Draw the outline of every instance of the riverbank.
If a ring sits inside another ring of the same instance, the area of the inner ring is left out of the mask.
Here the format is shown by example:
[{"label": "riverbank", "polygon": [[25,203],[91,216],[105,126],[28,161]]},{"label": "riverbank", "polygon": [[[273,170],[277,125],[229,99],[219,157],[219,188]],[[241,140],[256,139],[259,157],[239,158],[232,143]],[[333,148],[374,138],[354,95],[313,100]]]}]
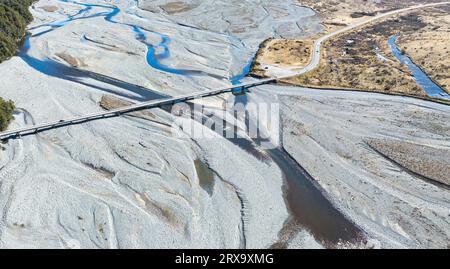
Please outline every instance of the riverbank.
[{"label": "riverbank", "polygon": [[[0,156],[2,186],[0,204],[4,208],[0,228],[0,247],[107,248],[268,248],[278,240],[278,234],[289,215],[283,196],[283,174],[274,162],[262,162],[249,152],[219,136],[209,139],[194,140],[176,126],[172,115],[161,109],[153,109],[145,113],[102,120],[53,130],[35,135],[9,140]],[[0,86],[2,94],[16,101],[19,108],[13,126],[17,128],[101,111],[101,102],[106,109],[165,95],[175,96],[229,85],[229,79],[241,74],[257,45],[275,32],[296,35],[306,34],[299,28],[285,27],[287,22],[291,25],[306,25],[320,30],[309,10],[282,1],[266,7],[274,12],[269,29],[266,13],[254,2],[242,9],[240,1],[201,1],[200,14],[178,13],[169,16],[163,9],[153,13],[142,10],[132,1],[115,2],[117,8],[111,8],[109,0],[91,5],[80,5],[68,1],[42,0],[35,3],[32,11],[36,19],[30,26],[31,35],[19,56],[1,64],[0,71],[8,80]],[[147,60],[150,45],[154,46],[160,65],[181,70],[200,70],[216,76],[174,74],[151,66]],[[215,14],[203,11],[211,7],[218,11],[228,10],[235,26],[243,27],[235,37],[224,21],[210,24]],[[215,174],[214,184],[205,184],[195,160],[202,160]],[[318,244],[307,230],[297,234],[297,248]],[[220,97],[201,101],[211,107],[222,103]],[[209,133],[207,127],[196,123],[195,128]],[[280,8],[291,15],[277,17]],[[242,21],[249,18],[256,20],[243,26]],[[165,4],[149,1],[146,7]],[[163,42],[163,35],[170,37],[170,44]],[[57,11],[49,10],[46,6],[57,6]],[[142,40],[141,30],[146,37],[146,45]],[[102,98],[106,93],[116,98]]]},{"label": "riverbank", "polygon": [[310,0],[301,0],[301,4],[306,6],[316,11],[321,18],[326,32],[329,33],[334,31],[340,28],[377,15],[386,12],[397,9],[409,7],[410,6],[440,2],[439,0],[379,0],[375,1],[369,0],[344,0],[340,1],[324,0],[320,1]]},{"label": "riverbank", "polygon": [[450,75],[448,71],[450,68],[450,40],[448,37],[450,34],[450,5],[440,7],[430,8],[418,13],[419,17],[427,24],[427,27],[415,32],[400,34],[398,44],[401,50],[407,54],[415,64],[419,66],[437,85],[450,94]]},{"label": "riverbank", "polygon": [[251,66],[251,76],[263,78],[269,75],[274,77],[285,76],[290,74],[295,75],[297,71],[309,64],[311,60],[313,47],[313,42],[310,40],[296,40],[276,39],[270,38],[261,43],[261,44]]},{"label": "riverbank", "polygon": [[[409,173],[407,169],[422,173],[425,177],[445,179],[436,173],[446,172],[434,166],[440,164],[445,167],[447,161],[445,155],[434,154],[441,150],[449,153],[450,145],[446,138],[450,128],[450,107],[413,98],[372,93],[321,90],[269,85],[259,87],[259,91],[279,97],[282,103],[283,127],[283,146],[304,168],[324,190],[327,196],[336,207],[367,234],[368,241],[366,247],[397,248],[446,248],[450,237],[447,213],[450,206],[447,189],[428,181],[414,173]],[[403,166],[401,166],[380,154],[366,144],[373,140],[384,141],[388,144],[381,150]],[[399,152],[390,148],[397,140],[408,145],[408,155],[404,156]],[[434,162],[432,158],[438,158],[439,162]]]},{"label": "riverbank", "polygon": [[[367,241],[361,247],[444,247],[448,239],[448,193],[403,171],[364,145],[365,138],[400,138],[422,145],[431,144],[448,148],[448,107],[408,98],[361,93],[324,92],[268,85],[254,88],[245,97],[248,102],[267,104],[281,100],[282,126],[268,126],[264,133],[281,134],[284,149],[264,150],[248,137],[240,141],[232,141],[212,131],[202,118],[197,121],[171,114],[159,108],[134,113],[130,115],[65,127],[8,141],[0,155],[0,205],[3,209],[0,225],[0,247],[93,248],[252,248],[285,247],[290,248],[359,247],[351,244],[362,234]],[[184,5],[167,6],[167,1],[141,1],[150,12],[140,9],[134,1],[117,1],[112,8],[110,0],[100,4],[79,4],[68,1],[41,0],[33,11],[37,18],[30,28],[32,33],[20,55],[0,65],[0,73],[9,79],[0,85],[1,92],[18,103],[16,120],[12,123],[16,128],[83,115],[168,95],[174,96],[227,85],[244,77],[248,62],[259,43],[273,35],[300,37],[320,28],[312,11],[288,1],[274,1],[263,7],[254,1],[197,1],[198,7],[188,8]],[[207,116],[212,108],[223,109],[224,100],[236,103],[234,96],[224,96],[194,101],[206,105]],[[176,70],[196,70],[205,73],[190,75]],[[198,137],[189,132],[188,126],[202,134]],[[58,6],[58,13],[42,7]],[[247,123],[239,121],[239,128]]]},{"label": "riverbank", "polygon": [[429,75],[425,73],[423,69],[416,65],[414,61],[403,51],[400,51],[396,43],[398,36],[394,35],[387,41],[392,53],[401,64],[407,66],[408,70],[418,85],[428,96],[432,98],[450,100],[450,95],[432,79]]},{"label": "riverbank", "polygon": [[[295,70],[301,74],[292,78],[282,79],[281,82],[305,87],[330,89],[335,88],[379,92],[412,96],[444,99],[448,97],[446,93],[431,81],[429,77],[409,62],[400,61],[394,55],[396,47],[388,43],[388,39],[400,32],[404,35],[414,33],[422,29],[430,27],[419,15],[423,11],[410,11],[414,8],[403,10],[407,15],[400,14],[394,15],[390,12],[384,13],[392,16],[371,22],[371,16],[375,20],[380,17],[382,13],[376,12],[371,15],[363,15],[369,19],[360,19],[357,15],[350,25],[358,25],[362,26],[346,32],[335,32],[340,34],[332,37],[324,42],[322,48],[320,62],[318,67],[308,72],[302,72],[302,68],[298,68],[290,63],[304,61],[308,61],[311,56],[297,54],[297,58],[293,60],[288,57],[280,57],[276,63],[265,62],[264,56],[271,53],[275,47],[269,46],[267,41],[261,46],[253,65],[252,72],[253,76],[262,77],[286,76],[290,74],[295,75]],[[283,40],[287,44],[294,44],[285,47],[285,51],[301,50],[305,49],[301,42],[312,42],[308,39],[298,43],[293,40]],[[447,5],[437,4],[433,4],[426,9],[445,9]],[[442,53],[436,51],[435,56],[441,57]],[[445,79],[447,73],[439,77]],[[364,27],[363,22],[369,22]],[[311,40],[321,40],[317,38]]]},{"label": "riverbank", "polygon": [[401,16],[398,18],[393,18],[340,35],[324,43],[322,51],[322,58],[318,68],[308,73],[293,78],[282,80],[281,82],[307,87],[332,88],[342,88],[358,90],[411,95],[421,97],[426,97],[427,95],[417,84],[411,76],[409,70],[393,57],[386,40],[400,29],[403,31],[413,31],[418,27],[424,27],[420,24],[414,23],[415,19],[408,16]]}]

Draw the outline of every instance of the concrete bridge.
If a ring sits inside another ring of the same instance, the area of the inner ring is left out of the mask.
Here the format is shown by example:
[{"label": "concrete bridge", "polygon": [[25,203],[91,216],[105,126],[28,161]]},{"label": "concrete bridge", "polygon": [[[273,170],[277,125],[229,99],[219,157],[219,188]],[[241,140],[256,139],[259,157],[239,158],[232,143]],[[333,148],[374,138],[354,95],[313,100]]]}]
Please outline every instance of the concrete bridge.
[{"label": "concrete bridge", "polygon": [[242,92],[249,88],[274,82],[278,80],[288,78],[306,73],[314,69],[320,64],[321,50],[322,44],[327,40],[333,37],[363,26],[386,17],[392,16],[400,13],[430,7],[450,4],[450,1],[427,4],[421,4],[380,14],[362,21],[347,26],[336,31],[323,36],[315,41],[310,63],[294,75],[283,76],[274,78],[263,79],[252,82],[244,83],[216,90],[211,90],[183,95],[177,97],[161,99],[143,102],[125,107],[106,111],[99,112],[81,116],[64,119],[58,121],[40,124],[8,131],[0,133],[0,140],[4,140],[25,135],[41,132],[47,130],[86,122],[104,118],[108,118],[139,110],[159,107],[165,105],[170,105],[195,99],[217,95],[230,92]]},{"label": "concrete bridge", "polygon": [[241,93],[252,87],[274,82],[278,79],[272,78],[268,79],[262,79],[254,82],[244,83],[216,90],[211,90],[182,95],[177,97],[158,99],[139,103],[121,108],[98,112],[76,117],[68,118],[57,121],[40,124],[7,131],[0,133],[0,140],[6,140],[32,134],[34,134],[48,130],[86,122],[101,119],[115,117],[124,114],[140,110],[160,107],[166,105],[173,105],[178,103],[201,98],[213,96],[225,93]]}]

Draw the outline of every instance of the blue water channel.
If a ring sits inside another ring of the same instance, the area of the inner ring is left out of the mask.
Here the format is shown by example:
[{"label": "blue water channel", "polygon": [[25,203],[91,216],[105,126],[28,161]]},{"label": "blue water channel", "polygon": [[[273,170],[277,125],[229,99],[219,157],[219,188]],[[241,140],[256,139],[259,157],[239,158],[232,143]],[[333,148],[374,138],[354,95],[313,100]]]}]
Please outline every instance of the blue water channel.
[{"label": "blue water channel", "polygon": [[238,74],[231,78],[230,79],[230,83],[231,81],[232,85],[236,85],[241,84],[243,79],[248,75],[251,70],[252,65],[254,57],[252,57],[247,63],[244,67],[241,73]]},{"label": "blue water channel", "polygon": [[[29,54],[31,46],[31,40],[55,30],[56,29],[64,26],[73,21],[96,17],[104,17],[105,20],[111,23],[126,25],[132,27],[136,34],[136,39],[140,40],[145,37],[137,34],[141,30],[137,26],[120,23],[113,19],[120,13],[120,9],[114,6],[95,4],[88,4],[70,0],[60,0],[61,2],[72,3],[84,7],[73,15],[69,14],[65,20],[41,25],[31,28],[33,30],[45,27],[51,29],[46,29],[41,32],[36,33],[26,38],[23,46],[18,56],[22,58],[27,64],[36,70],[49,76],[56,77],[74,82],[106,92],[138,101],[145,101],[151,99],[156,99],[166,97],[166,96],[146,88],[101,74],[89,71],[73,68],[48,58],[41,60],[34,57]],[[82,78],[92,78],[98,81],[127,90],[129,94],[118,91],[110,87],[102,87],[97,84],[88,82]],[[108,11],[102,11],[90,14],[93,8],[100,8],[110,10]]]},{"label": "blue water channel", "polygon": [[[209,76],[222,79],[222,77],[202,71],[196,70],[173,68],[163,64],[162,61],[171,57],[169,47],[171,40],[169,36],[156,32],[147,30],[137,25],[119,22],[113,19],[122,11],[117,6],[107,5],[82,3],[74,0],[58,0],[65,3],[72,3],[84,7],[74,14],[68,15],[66,19],[58,22],[54,22],[37,26],[29,29],[33,30],[44,27],[48,27],[51,28],[32,35],[31,38],[35,38],[48,33],[56,29],[64,26],[73,21],[97,17],[104,17],[105,20],[111,23],[125,25],[131,28],[135,35],[135,39],[146,45],[147,49],[146,57],[146,61],[149,66],[162,72],[179,75],[192,76]],[[147,32],[159,37],[161,41],[156,45],[151,44],[148,40]],[[46,64],[32,66],[36,69],[50,75],[57,75],[52,73],[49,74],[46,69]],[[239,74],[239,78],[232,79],[233,82],[244,77],[248,72],[250,68],[244,68],[243,73]],[[26,45],[22,51],[21,56],[26,55],[28,50],[30,47],[30,43],[28,39]],[[103,11],[90,14],[93,8],[99,8],[108,9],[111,11]],[[129,7],[126,12],[131,12],[132,7]],[[138,1],[134,1],[136,7]],[[141,18],[143,18],[135,14],[131,14]]]},{"label": "blue water channel", "polygon": [[391,37],[388,41],[389,47],[390,45],[391,50],[394,55],[400,62],[408,67],[412,73],[414,79],[421,88],[431,97],[447,99],[450,99],[450,95],[447,93],[432,80],[427,74],[410,59],[407,55],[403,54],[399,49],[396,44],[398,37],[397,35]]},{"label": "blue water channel", "polygon": [[[118,95],[127,95],[122,92],[116,92],[110,87],[101,88],[96,84],[89,84],[83,78],[88,77],[105,83],[123,88],[140,96],[139,98],[131,95],[127,97],[141,101],[164,97],[146,88],[100,74],[71,67],[50,59],[39,60],[28,54],[31,44],[30,39],[46,34],[75,20],[80,20],[95,17],[103,17],[107,21],[111,23],[129,26],[135,35],[135,39],[147,45],[146,60],[149,66],[162,72],[185,76],[198,75],[215,76],[202,71],[171,68],[160,62],[170,58],[169,44],[171,40],[168,36],[148,30],[136,25],[123,23],[113,20],[121,11],[117,6],[81,3],[74,0],[59,0],[63,2],[79,5],[83,8],[72,15],[68,15],[66,19],[62,21],[42,25],[32,28],[33,30],[43,27],[49,28],[27,38],[19,56],[32,67],[41,72],[51,76],[62,78]],[[273,160],[281,170],[288,185],[286,192],[286,201],[293,217],[287,222],[293,226],[299,225],[310,231],[318,241],[335,244],[340,241],[359,241],[362,236],[360,229],[339,212],[323,195],[300,165],[280,148],[266,151],[269,158]],[[241,72],[228,80],[234,85],[239,85],[249,72],[253,61],[253,56],[246,64]],[[260,152],[252,142],[245,139],[235,139],[234,143],[246,150],[253,153]],[[162,40],[156,45],[150,44],[147,34],[153,34],[159,36]],[[247,95],[239,95],[234,102],[247,104]],[[94,8],[106,9],[110,11],[94,12]],[[84,40],[95,42],[85,36]],[[134,7],[129,7],[126,12],[130,12]],[[129,14],[142,18],[138,14]],[[251,123],[246,121],[247,126]],[[223,77],[214,76],[220,79]]]}]

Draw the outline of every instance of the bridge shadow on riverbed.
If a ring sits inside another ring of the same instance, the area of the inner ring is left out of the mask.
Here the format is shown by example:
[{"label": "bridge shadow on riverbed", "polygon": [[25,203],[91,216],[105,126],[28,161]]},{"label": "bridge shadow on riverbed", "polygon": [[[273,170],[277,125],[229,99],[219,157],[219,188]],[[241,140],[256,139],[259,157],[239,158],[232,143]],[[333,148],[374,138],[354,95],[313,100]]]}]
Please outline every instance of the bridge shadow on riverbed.
[{"label": "bridge shadow on riverbed", "polygon": [[[29,41],[25,41],[23,50],[19,53],[19,57],[32,68],[46,75],[80,84],[89,87],[117,96],[137,101],[145,101],[170,97],[142,86],[134,84],[105,75],[90,71],[80,69],[69,66],[51,59],[39,60],[27,54],[29,46]],[[125,90],[125,92],[101,86],[89,81],[89,79]]]}]

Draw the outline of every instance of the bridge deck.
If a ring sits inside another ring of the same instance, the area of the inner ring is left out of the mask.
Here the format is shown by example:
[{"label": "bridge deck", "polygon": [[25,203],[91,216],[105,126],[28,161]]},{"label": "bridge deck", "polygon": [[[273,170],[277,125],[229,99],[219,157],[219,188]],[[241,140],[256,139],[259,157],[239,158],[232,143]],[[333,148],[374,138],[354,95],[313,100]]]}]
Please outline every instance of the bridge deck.
[{"label": "bridge deck", "polygon": [[[164,105],[177,103],[199,98],[211,96],[220,94],[230,92],[234,89],[241,88],[248,88],[273,82],[277,80],[292,77],[292,75],[273,78],[263,79],[253,82],[240,84],[217,90],[213,90],[184,95],[177,97],[163,99],[143,102],[129,106],[108,111],[99,112],[48,123],[41,124],[8,131],[0,133],[0,140],[10,139],[9,138],[56,128],[73,124],[77,124],[96,119],[117,116],[121,114],[132,112],[138,110],[157,107]],[[295,75],[305,74],[318,66],[320,62],[321,50],[322,43],[334,36],[338,35],[343,33],[365,25],[374,21],[403,12],[418,9],[422,9],[428,7],[450,4],[450,1],[441,2],[426,4],[421,4],[376,15],[376,16],[346,27],[324,36],[315,41],[312,58],[310,63]]]},{"label": "bridge deck", "polygon": [[103,118],[109,118],[144,109],[154,108],[166,105],[171,105],[177,103],[205,97],[213,96],[233,91],[234,89],[243,88],[249,88],[277,81],[273,78],[268,79],[264,79],[253,82],[245,83],[216,90],[211,90],[182,95],[177,97],[167,98],[143,102],[120,108],[88,114],[86,115],[64,119],[57,121],[34,125],[7,131],[0,133],[0,140],[6,140],[12,138],[44,131],[71,125],[83,123],[85,122]]}]

